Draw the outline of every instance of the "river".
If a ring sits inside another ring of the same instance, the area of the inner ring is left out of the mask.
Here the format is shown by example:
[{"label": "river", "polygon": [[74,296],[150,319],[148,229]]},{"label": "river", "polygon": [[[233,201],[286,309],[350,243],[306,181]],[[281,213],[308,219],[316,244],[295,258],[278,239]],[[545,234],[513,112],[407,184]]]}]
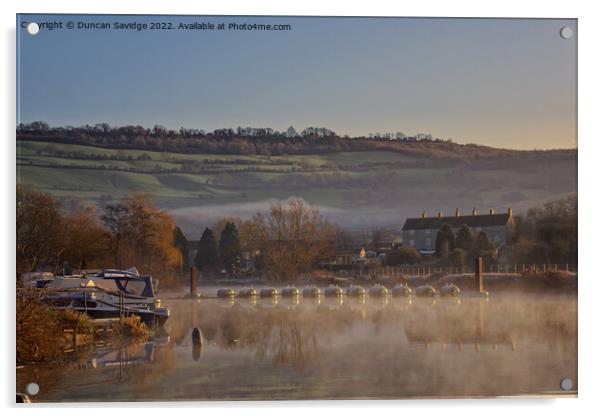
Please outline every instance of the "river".
[{"label": "river", "polygon": [[[21,366],[17,371],[17,391],[25,391],[26,384],[34,382],[40,386],[39,394],[30,398],[36,402],[92,401],[251,400],[312,399],[479,397],[518,395],[567,395],[560,388],[560,379],[570,378],[574,385],[568,395],[575,395],[577,387],[577,297],[572,296],[508,294],[493,294],[489,299],[467,297],[424,299],[373,298],[311,299],[234,299],[179,299],[176,294],[163,294],[163,301],[172,308],[166,332],[145,342],[101,345],[72,354],[60,362]],[[196,326],[202,331],[204,342],[201,348],[193,345],[191,333]]]}]

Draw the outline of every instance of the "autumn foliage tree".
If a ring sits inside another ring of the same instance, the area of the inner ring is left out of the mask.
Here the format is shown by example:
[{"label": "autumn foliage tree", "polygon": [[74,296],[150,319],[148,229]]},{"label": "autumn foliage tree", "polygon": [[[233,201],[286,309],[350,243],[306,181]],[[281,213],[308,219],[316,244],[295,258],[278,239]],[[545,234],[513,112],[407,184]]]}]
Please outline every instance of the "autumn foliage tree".
[{"label": "autumn foliage tree", "polygon": [[525,217],[516,216],[516,230],[513,248],[513,260],[522,263],[536,262],[547,263],[565,263],[576,264],[578,253],[578,204],[577,195],[573,194],[563,199],[547,203],[541,206],[529,209]]},{"label": "autumn foliage tree", "polygon": [[18,185],[16,196],[16,241],[17,271],[22,273],[34,271],[40,266],[52,264],[56,265],[61,254],[64,249],[64,222],[59,202],[51,196],[20,185]]},{"label": "autumn foliage tree", "polygon": [[107,248],[110,240],[110,236],[107,230],[102,226],[97,209],[93,207],[78,206],[75,210],[65,215],[63,222],[65,235],[63,242],[65,246],[65,250],[62,254],[63,261],[68,262],[74,269],[99,268],[103,267],[103,263],[107,260],[109,253]]},{"label": "autumn foliage tree", "polygon": [[138,268],[155,275],[169,273],[181,268],[182,262],[182,254],[174,244],[174,220],[168,213],[155,207],[146,195],[139,194],[125,199],[123,203],[110,204],[105,207],[102,219],[107,228],[111,231],[111,253],[115,266],[119,268],[126,268],[134,265]]}]

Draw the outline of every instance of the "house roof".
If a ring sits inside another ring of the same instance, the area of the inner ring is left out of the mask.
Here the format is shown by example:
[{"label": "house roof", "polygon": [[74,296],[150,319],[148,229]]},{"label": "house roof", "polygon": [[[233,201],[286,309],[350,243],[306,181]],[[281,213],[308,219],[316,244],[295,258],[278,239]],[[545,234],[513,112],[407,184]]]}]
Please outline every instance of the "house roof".
[{"label": "house roof", "polygon": [[454,216],[441,217],[407,218],[402,230],[409,230],[432,229],[439,229],[443,224],[447,223],[453,228],[458,228],[465,224],[472,228],[482,227],[506,226],[510,220],[511,216],[508,212],[503,214],[490,214],[476,215]]}]

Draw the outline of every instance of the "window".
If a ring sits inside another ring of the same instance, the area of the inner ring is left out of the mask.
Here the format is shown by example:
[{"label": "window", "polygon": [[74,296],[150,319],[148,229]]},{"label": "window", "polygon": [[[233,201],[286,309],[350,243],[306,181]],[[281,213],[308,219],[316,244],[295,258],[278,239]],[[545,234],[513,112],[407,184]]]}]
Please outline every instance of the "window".
[{"label": "window", "polygon": [[427,248],[430,248],[431,246],[431,239],[426,239],[426,244]]},{"label": "window", "polygon": [[91,308],[95,308],[97,307],[97,303],[93,301],[88,300],[86,301],[77,299],[73,301],[73,307],[77,307],[82,308],[86,307]]},{"label": "window", "polygon": [[428,229],[425,231],[426,235],[431,235],[431,231],[433,230]]},{"label": "window", "polygon": [[499,243],[500,241],[500,237],[499,235],[495,235],[494,238],[495,243]]},{"label": "window", "polygon": [[410,230],[410,235],[414,235],[415,234],[415,230]]},{"label": "window", "polygon": [[413,240],[414,239],[410,240],[409,244],[411,245],[409,246],[414,246],[415,245],[415,241]]}]

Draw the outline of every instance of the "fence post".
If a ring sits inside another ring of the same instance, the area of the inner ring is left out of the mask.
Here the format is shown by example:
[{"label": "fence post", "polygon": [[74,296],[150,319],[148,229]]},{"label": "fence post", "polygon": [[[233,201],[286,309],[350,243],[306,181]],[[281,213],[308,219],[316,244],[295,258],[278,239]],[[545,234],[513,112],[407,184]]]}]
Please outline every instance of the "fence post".
[{"label": "fence post", "polygon": [[475,290],[480,293],[483,292],[483,259],[482,257],[478,257],[476,258],[475,259]]}]

